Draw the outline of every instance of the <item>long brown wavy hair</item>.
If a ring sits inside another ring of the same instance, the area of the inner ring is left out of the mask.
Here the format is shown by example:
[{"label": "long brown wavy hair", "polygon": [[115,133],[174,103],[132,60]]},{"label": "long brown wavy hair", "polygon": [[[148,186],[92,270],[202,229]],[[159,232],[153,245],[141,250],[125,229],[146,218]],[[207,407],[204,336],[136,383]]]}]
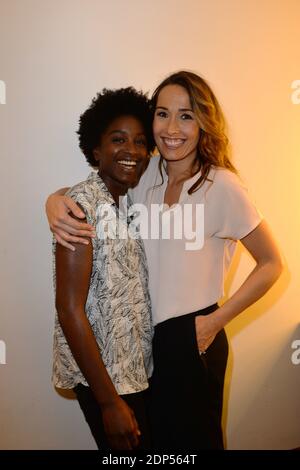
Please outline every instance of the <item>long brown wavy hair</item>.
[{"label": "long brown wavy hair", "polygon": [[[221,167],[226,168],[235,173],[237,172],[229,157],[229,142],[226,133],[226,125],[224,116],[218,101],[213,92],[205,80],[196,74],[188,71],[179,71],[171,75],[161,82],[152,95],[151,104],[152,112],[154,117],[156,107],[159,94],[162,89],[168,85],[178,85],[182,87],[187,91],[195,117],[200,129],[200,134],[196,159],[200,162],[197,171],[201,170],[201,175],[188,191],[189,195],[194,192],[208,179],[208,174],[212,166]],[[160,157],[159,169],[163,182],[162,165],[163,159]]]}]

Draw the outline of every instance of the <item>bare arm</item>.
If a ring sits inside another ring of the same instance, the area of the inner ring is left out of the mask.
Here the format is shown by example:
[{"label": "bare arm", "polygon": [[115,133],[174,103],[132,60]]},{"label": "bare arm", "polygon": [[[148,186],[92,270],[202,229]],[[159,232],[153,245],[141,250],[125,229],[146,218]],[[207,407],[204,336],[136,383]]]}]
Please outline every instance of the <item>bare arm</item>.
[{"label": "bare arm", "polygon": [[58,243],[75,252],[75,247],[70,243],[76,243],[87,244],[90,242],[84,237],[91,237],[95,236],[93,227],[83,221],[78,221],[69,214],[73,214],[76,218],[84,219],[85,215],[78,205],[69,197],[64,195],[68,188],[62,188],[49,196],[46,202],[46,212],[50,228],[53,233]]},{"label": "bare arm", "polygon": [[103,362],[101,356],[98,345],[85,312],[85,305],[88,293],[92,266],[92,245],[79,245],[75,253],[57,244],[56,251],[56,306],[60,323],[75,360],[87,381],[95,397],[101,408],[104,428],[110,443],[113,449],[131,449],[137,445],[140,432],[133,412],[117,393]]},{"label": "bare arm", "polygon": [[66,195],[65,194],[69,189],[69,187],[63,187],[65,188],[61,188],[56,191],[52,194],[62,195]]},{"label": "bare arm", "polygon": [[273,239],[270,231],[265,221],[262,221],[254,230],[240,241],[253,257],[256,262],[256,266],[241,286],[229,300],[213,313],[205,317],[200,316],[196,318],[196,325],[198,345],[200,351],[206,350],[213,340],[216,334],[230,321],[243,311],[262,297],[271,287],[276,281],[280,275],[283,267],[280,253]]}]

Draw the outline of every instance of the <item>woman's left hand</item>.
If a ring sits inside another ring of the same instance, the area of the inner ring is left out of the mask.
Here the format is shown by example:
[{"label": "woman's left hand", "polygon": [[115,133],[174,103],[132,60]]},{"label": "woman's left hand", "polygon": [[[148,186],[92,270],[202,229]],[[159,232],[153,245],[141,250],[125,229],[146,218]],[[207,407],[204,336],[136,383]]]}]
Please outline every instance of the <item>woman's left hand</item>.
[{"label": "woman's left hand", "polygon": [[218,331],[211,315],[211,314],[205,316],[199,315],[195,317],[195,323],[196,335],[198,347],[200,353],[204,353],[213,341]]}]

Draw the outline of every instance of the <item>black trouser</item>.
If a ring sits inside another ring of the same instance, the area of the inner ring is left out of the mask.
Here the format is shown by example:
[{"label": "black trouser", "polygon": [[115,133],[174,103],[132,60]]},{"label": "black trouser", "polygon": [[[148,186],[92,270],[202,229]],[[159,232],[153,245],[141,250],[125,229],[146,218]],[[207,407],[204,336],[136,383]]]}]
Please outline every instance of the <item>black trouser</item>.
[{"label": "black trouser", "polygon": [[[109,450],[110,448],[104,430],[102,418],[101,409],[90,388],[79,383],[74,389],[76,395],[79,403],[92,434],[100,450]],[[135,450],[146,450],[151,449],[151,445],[149,427],[149,422],[147,412],[148,389],[141,392],[125,395],[121,395],[121,397],[129,406],[133,410],[141,432],[140,441],[140,446]]]},{"label": "black trouser", "polygon": [[153,343],[154,367],[154,373],[150,382],[150,421],[152,429],[153,443],[154,450],[223,449],[223,442],[221,425],[224,379],[228,353],[228,344],[224,330],[220,331],[204,355],[199,355],[196,338],[195,323],[195,316],[208,314],[217,309],[217,303],[203,310],[164,321],[156,326]]}]

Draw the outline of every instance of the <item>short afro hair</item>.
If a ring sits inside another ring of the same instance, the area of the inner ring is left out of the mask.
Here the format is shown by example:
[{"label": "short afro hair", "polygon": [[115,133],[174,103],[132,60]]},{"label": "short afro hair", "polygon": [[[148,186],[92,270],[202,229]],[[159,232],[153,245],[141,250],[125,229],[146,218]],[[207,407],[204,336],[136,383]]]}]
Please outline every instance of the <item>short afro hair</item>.
[{"label": "short afro hair", "polygon": [[155,146],[152,130],[152,117],[150,109],[150,101],[145,93],[139,92],[132,87],[128,87],[114,90],[104,88],[93,100],[89,108],[80,116],[78,133],[79,137],[79,145],[89,164],[94,167],[98,167],[98,163],[94,158],[93,151],[100,143],[101,137],[111,122],[119,117],[126,115],[132,116],[141,122],[144,128],[147,141],[147,149],[150,154],[154,150]]}]

